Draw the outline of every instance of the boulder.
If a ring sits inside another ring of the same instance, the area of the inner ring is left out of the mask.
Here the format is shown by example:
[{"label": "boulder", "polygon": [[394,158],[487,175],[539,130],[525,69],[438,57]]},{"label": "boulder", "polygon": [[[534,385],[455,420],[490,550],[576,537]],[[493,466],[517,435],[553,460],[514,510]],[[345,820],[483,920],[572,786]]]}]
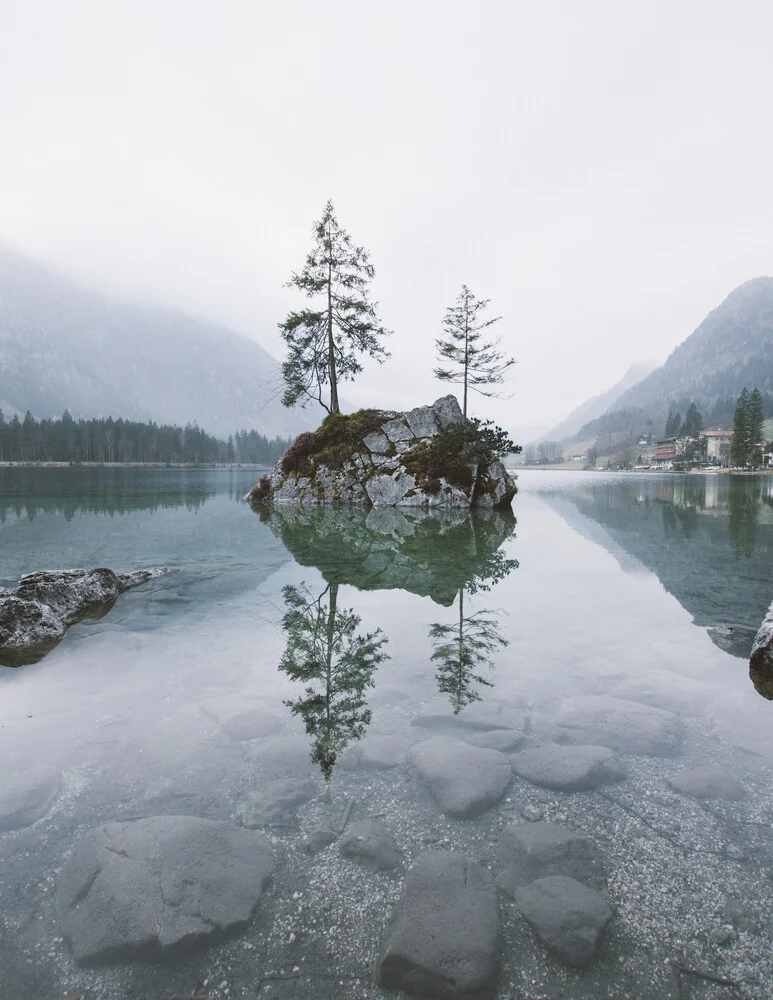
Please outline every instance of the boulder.
[{"label": "boulder", "polygon": [[626,777],[624,769],[610,748],[590,745],[569,747],[555,744],[547,744],[518,753],[512,758],[513,768],[518,776],[538,786],[563,791],[586,791],[601,785],[616,782]]},{"label": "boulder", "polygon": [[718,765],[707,765],[683,771],[671,778],[669,783],[676,791],[701,799],[721,799],[731,801],[737,801],[746,797],[745,789],[735,777]]},{"label": "boulder", "polygon": [[202,941],[247,924],[264,890],[273,866],[270,847],[261,833],[189,816],[156,816],[129,822],[111,823],[95,828],[79,838],[59,877],[57,903],[63,930],[77,961],[93,962],[137,956],[156,957],[170,951],[190,947]]},{"label": "boulder", "polygon": [[377,821],[366,819],[350,825],[338,844],[342,856],[378,871],[388,871],[399,867],[402,862],[402,856],[392,835]]},{"label": "boulder", "polygon": [[509,760],[504,754],[496,750],[476,747],[456,738],[444,736],[434,736],[412,746],[407,755],[407,760],[425,782],[434,799],[446,814],[458,818],[471,818],[479,815],[501,799],[510,783],[512,772]]},{"label": "boulder", "polygon": [[599,892],[571,878],[563,876],[547,876],[516,890],[516,903],[521,913],[551,951],[566,963],[575,966],[587,966],[596,954],[605,928],[613,914],[607,902]]},{"label": "boulder", "polygon": [[600,852],[587,836],[582,833],[554,823],[538,821],[510,825],[502,833],[498,849],[498,863],[497,886],[508,895],[514,896],[517,888],[529,884],[537,879],[556,875],[567,876],[596,888],[604,888],[606,881],[603,860]]},{"label": "boulder", "polygon": [[244,498],[249,501],[317,505],[327,504],[384,507],[443,509],[478,507],[493,509],[509,508],[516,491],[515,482],[498,460],[468,467],[459,455],[448,457],[448,477],[436,474],[437,456],[428,464],[426,447],[439,432],[464,419],[457,400],[449,395],[438,400],[431,406],[421,406],[401,414],[388,411],[365,411],[325,424],[312,434],[301,435],[269,474],[263,477]]},{"label": "boulder", "polygon": [[252,829],[267,826],[286,826],[291,824],[298,807],[315,798],[319,790],[317,783],[310,779],[287,777],[269,781],[259,790],[248,793],[246,803],[242,812],[242,826]]},{"label": "boulder", "polygon": [[490,873],[463,855],[451,851],[429,851],[420,857],[406,878],[405,887],[388,937],[378,962],[376,976],[378,983],[386,987],[449,1000],[474,1000],[492,995],[496,984],[499,917],[494,883]]},{"label": "boulder", "polygon": [[679,714],[695,714],[710,696],[712,689],[708,684],[665,670],[655,670],[635,675],[615,685],[609,693],[615,697],[667,710]]},{"label": "boulder", "polygon": [[675,756],[680,752],[683,739],[683,725],[675,714],[666,710],[632,701],[601,695],[572,696],[564,700],[556,716],[557,734],[561,741],[582,744],[597,743],[621,752],[658,756]]},{"label": "boulder", "polygon": [[81,569],[57,571],[40,571],[22,576],[15,592],[0,597],[0,665],[15,667],[36,662],[53,649],[63,637],[70,625],[85,618],[98,619],[108,612],[121,593],[167,571],[161,568],[117,575],[110,569],[100,568],[89,571]]},{"label": "boulder", "polygon": [[61,786],[61,775],[57,772],[52,774],[28,773],[7,774],[0,788],[0,832],[12,831],[29,826],[46,815],[59,794]]},{"label": "boulder", "polygon": [[474,732],[463,736],[464,741],[470,744],[479,747],[493,749],[507,753],[517,748],[524,740],[525,734],[519,730],[507,729],[497,729],[488,731]]},{"label": "boulder", "polygon": [[773,605],[772,603],[754,639],[750,657],[750,670],[769,675],[773,674]]}]

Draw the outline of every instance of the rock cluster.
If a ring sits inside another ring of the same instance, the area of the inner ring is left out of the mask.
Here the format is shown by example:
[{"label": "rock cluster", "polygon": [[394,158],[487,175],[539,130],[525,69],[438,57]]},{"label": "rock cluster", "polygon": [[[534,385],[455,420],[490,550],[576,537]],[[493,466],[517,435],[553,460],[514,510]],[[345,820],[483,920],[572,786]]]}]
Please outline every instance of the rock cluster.
[{"label": "rock cluster", "polygon": [[15,667],[36,662],[53,649],[64,636],[69,626],[85,618],[98,619],[108,612],[121,593],[164,573],[165,569],[142,570],[124,574],[115,574],[111,569],[100,568],[89,571],[82,569],[36,572],[22,576],[15,592],[0,592],[0,665]]},{"label": "rock cluster", "polygon": [[477,507],[508,508],[516,491],[514,482],[500,462],[470,467],[469,484],[461,485],[440,476],[431,485],[405,467],[417,447],[429,443],[438,432],[462,421],[463,416],[456,397],[450,395],[437,400],[430,406],[421,406],[404,413],[384,413],[383,424],[360,439],[356,449],[340,466],[320,460],[311,471],[286,471],[280,459],[270,474],[248,493],[246,499],[308,505],[337,504],[369,507],[434,508]]},{"label": "rock cluster", "polygon": [[773,700],[773,603],[769,609],[754,639],[750,659],[750,676],[758,692],[769,700]]}]

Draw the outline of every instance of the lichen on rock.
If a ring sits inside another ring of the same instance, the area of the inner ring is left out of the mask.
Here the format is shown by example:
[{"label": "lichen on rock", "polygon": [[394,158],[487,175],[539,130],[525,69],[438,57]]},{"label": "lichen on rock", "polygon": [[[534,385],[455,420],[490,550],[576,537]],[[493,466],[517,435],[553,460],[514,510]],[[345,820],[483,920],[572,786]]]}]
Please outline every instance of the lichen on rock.
[{"label": "lichen on rock", "polygon": [[465,420],[455,396],[450,395],[437,400],[430,406],[421,406],[403,413],[370,409],[348,415],[330,414],[317,431],[299,435],[274,468],[252,488],[245,498],[254,505],[266,501],[307,505],[327,504],[372,507],[456,508],[469,507],[508,508],[516,491],[515,481],[502,465],[498,437],[476,421]]}]

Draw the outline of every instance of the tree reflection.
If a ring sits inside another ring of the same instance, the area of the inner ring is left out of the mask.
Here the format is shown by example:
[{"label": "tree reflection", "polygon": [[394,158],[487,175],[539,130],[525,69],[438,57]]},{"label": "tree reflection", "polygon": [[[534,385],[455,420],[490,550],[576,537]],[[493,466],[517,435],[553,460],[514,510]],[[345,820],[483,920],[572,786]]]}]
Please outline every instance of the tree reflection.
[{"label": "tree reflection", "polygon": [[497,610],[483,609],[465,616],[465,591],[472,595],[480,591],[488,591],[518,566],[518,560],[506,558],[503,552],[499,551],[490,554],[479,570],[458,593],[458,618],[453,624],[432,623],[428,632],[435,648],[431,659],[438,664],[436,678],[440,693],[448,695],[454,714],[458,715],[466,706],[481,699],[479,687],[493,687],[493,682],[480,673],[483,666],[493,668],[495,652],[509,644],[501,632]]},{"label": "tree reflection", "polygon": [[756,492],[744,482],[744,488],[733,490],[729,493],[729,537],[736,557],[743,555],[749,558],[754,554],[760,506],[759,499]]},{"label": "tree reflection", "polygon": [[338,755],[354,740],[362,738],[371,720],[371,712],[367,705],[365,690],[373,685],[373,675],[378,665],[389,657],[382,649],[388,640],[380,628],[366,634],[356,634],[362,619],[352,609],[338,609],[338,583],[330,583],[316,599],[306,587],[285,586],[282,591],[285,605],[282,626],[287,635],[287,644],[278,668],[292,679],[307,684],[301,697],[283,702],[293,714],[302,716],[306,731],[313,739],[311,759],[320,765],[325,780],[329,780]]}]

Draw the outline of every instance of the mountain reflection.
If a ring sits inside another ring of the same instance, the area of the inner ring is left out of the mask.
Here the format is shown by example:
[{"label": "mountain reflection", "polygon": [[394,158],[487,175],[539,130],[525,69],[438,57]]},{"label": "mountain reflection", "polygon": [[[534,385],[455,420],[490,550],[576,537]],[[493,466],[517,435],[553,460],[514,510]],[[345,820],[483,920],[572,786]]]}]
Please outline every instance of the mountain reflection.
[{"label": "mountain reflection", "polygon": [[288,641],[278,669],[306,686],[301,697],[285,702],[294,715],[302,716],[308,734],[313,737],[312,756],[328,779],[338,755],[347,745],[363,736],[371,718],[365,695],[379,663],[388,657],[383,649],[388,639],[381,630],[357,635],[361,619],[351,610],[338,609],[338,591],[341,584],[368,591],[398,589],[429,598],[442,607],[457,607],[452,621],[430,624],[429,635],[439,691],[448,696],[455,714],[481,697],[480,688],[493,686],[483,669],[492,666],[496,651],[508,644],[499,629],[498,610],[484,609],[469,613],[465,597],[489,590],[518,566],[517,560],[507,558],[500,547],[514,532],[516,521],[512,513],[488,511],[427,512],[389,508],[373,510],[288,507],[263,508],[258,514],[302,566],[316,567],[328,585],[316,598],[306,588],[284,587],[285,612],[281,622]]},{"label": "mountain reflection", "polygon": [[[625,565],[621,550],[654,572],[664,586],[691,615],[696,625],[707,627],[712,640],[736,657],[748,658],[754,636],[770,603],[770,568],[773,563],[773,479],[765,476],[685,476],[674,475],[599,482],[543,497],[574,527],[609,549]],[[591,529],[583,517],[602,526],[603,531]]]},{"label": "mountain reflection", "polygon": [[312,760],[319,765],[326,780],[330,778],[338,754],[354,740],[362,738],[372,718],[364,693],[373,683],[373,675],[378,665],[389,657],[382,649],[388,640],[380,628],[365,634],[356,633],[362,619],[351,609],[338,609],[338,583],[331,583],[316,598],[306,589],[288,585],[283,588],[285,610],[281,623],[287,637],[287,644],[278,669],[292,679],[306,685],[301,697],[283,702],[294,715],[301,715],[307,734],[313,737]]}]

